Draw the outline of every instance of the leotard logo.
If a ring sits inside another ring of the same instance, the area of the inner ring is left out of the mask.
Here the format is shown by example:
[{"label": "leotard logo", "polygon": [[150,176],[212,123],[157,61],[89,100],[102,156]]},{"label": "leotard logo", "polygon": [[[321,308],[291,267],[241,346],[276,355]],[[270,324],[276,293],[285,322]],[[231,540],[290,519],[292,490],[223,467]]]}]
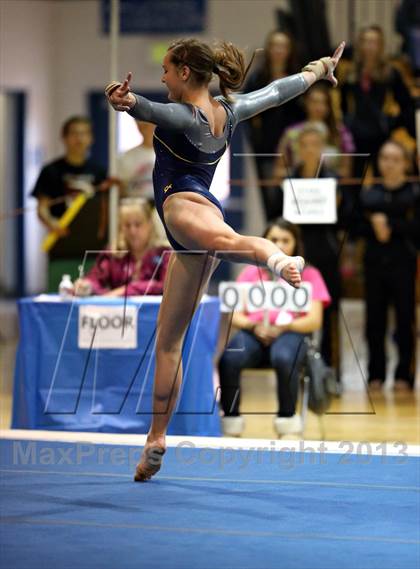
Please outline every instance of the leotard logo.
[{"label": "leotard logo", "polygon": [[164,187],[163,192],[164,190],[164,193],[168,192],[172,187],[172,183],[168,184],[168,185]]}]

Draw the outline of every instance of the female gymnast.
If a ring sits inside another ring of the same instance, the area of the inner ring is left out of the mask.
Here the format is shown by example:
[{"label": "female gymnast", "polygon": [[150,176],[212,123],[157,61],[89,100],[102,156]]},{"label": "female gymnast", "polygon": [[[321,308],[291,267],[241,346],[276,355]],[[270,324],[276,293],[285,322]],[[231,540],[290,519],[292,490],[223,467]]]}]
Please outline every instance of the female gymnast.
[{"label": "female gymnast", "polygon": [[[231,96],[230,92],[238,90],[243,83],[246,73],[243,54],[231,43],[222,42],[214,48],[196,39],[182,39],[170,45],[164,58],[162,82],[167,86],[170,103],[164,104],[152,102],[130,91],[131,72],[123,83],[111,82],[104,91],[114,110],[127,112],[136,119],[156,124],[154,139],[156,161],[153,176],[156,207],[175,253],[171,255],[157,326],[156,355],[153,401],[153,418],[141,459],[137,465],[134,480],[146,481],[159,470],[166,447],[166,430],[176,403],[182,379],[182,345],[188,326],[206,288],[207,283],[221,258],[239,262],[263,265],[295,287],[299,287],[304,263],[302,257],[288,257],[272,242],[263,238],[243,236],[237,233],[226,223],[222,206],[209,190],[216,166],[229,144],[235,128],[240,122],[274,106],[282,104],[304,92],[317,80],[326,79],[337,85],[334,70],[343,52],[345,42],[341,43],[333,55],[310,63],[300,73],[274,81],[264,88],[250,93]],[[214,73],[219,76],[221,96],[212,97],[208,88]]]}]

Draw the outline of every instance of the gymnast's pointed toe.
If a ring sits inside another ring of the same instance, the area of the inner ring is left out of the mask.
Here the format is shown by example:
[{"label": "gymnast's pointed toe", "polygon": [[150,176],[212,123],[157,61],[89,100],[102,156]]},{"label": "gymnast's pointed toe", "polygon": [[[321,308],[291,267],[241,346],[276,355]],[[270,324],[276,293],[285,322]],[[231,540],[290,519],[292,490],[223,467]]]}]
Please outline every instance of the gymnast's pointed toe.
[{"label": "gymnast's pointed toe", "polygon": [[160,470],[165,452],[166,452],[166,448],[158,446],[146,445],[144,448],[142,456],[139,463],[137,464],[134,476],[134,482],[145,482],[149,480]]}]

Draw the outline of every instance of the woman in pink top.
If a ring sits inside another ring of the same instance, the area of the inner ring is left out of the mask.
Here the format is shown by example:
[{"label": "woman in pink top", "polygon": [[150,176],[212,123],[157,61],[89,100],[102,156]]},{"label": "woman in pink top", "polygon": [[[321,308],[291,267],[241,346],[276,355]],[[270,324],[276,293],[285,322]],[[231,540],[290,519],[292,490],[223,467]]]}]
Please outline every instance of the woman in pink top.
[{"label": "woman in pink top", "polygon": [[[284,311],[269,311],[268,322],[264,322],[264,312],[235,312],[233,316],[233,327],[240,329],[230,342],[219,363],[222,408],[224,412],[223,427],[225,434],[232,436],[240,435],[244,427],[244,420],[240,413],[240,375],[242,370],[248,368],[271,367],[276,371],[279,406],[278,415],[273,424],[279,436],[301,433],[302,423],[300,416],[296,414],[299,372],[306,353],[305,336],[322,329],[323,311],[330,303],[330,296],[320,272],[314,266],[305,266],[302,275],[302,282],[312,283],[312,304],[308,313],[292,313]],[[280,247],[288,255],[302,255],[302,247],[299,228],[286,220],[279,218],[267,227],[264,236]],[[258,282],[262,280],[271,280],[271,276],[266,270],[253,266],[247,266],[238,277],[238,282]]]},{"label": "woman in pink top", "polygon": [[120,231],[118,241],[115,247],[98,255],[94,266],[84,278],[76,281],[75,291],[78,296],[86,296],[91,294],[107,296],[144,295],[161,295],[163,291],[163,286],[170,254],[169,247],[158,235],[155,225],[153,213],[153,208],[146,199],[130,199],[122,200],[119,211],[119,219]]}]

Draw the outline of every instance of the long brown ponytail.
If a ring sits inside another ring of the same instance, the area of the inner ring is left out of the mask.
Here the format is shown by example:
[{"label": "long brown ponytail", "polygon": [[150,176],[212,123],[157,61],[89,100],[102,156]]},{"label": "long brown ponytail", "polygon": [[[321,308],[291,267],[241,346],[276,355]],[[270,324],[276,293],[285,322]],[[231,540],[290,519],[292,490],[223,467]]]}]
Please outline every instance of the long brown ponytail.
[{"label": "long brown ponytail", "polygon": [[184,65],[188,66],[191,70],[192,78],[195,84],[207,86],[210,82],[214,73],[219,76],[220,91],[225,98],[229,99],[229,92],[235,91],[239,90],[243,83],[246,75],[244,53],[231,43],[227,42],[220,42],[212,49],[209,45],[193,38],[179,40],[171,44],[168,49],[171,55],[171,62],[180,67]]},{"label": "long brown ponytail", "polygon": [[219,76],[219,83],[221,92],[225,98],[229,98],[229,92],[239,90],[243,83],[246,75],[244,53],[231,43],[225,42],[221,42],[214,48],[214,59],[215,63],[213,71]]}]

